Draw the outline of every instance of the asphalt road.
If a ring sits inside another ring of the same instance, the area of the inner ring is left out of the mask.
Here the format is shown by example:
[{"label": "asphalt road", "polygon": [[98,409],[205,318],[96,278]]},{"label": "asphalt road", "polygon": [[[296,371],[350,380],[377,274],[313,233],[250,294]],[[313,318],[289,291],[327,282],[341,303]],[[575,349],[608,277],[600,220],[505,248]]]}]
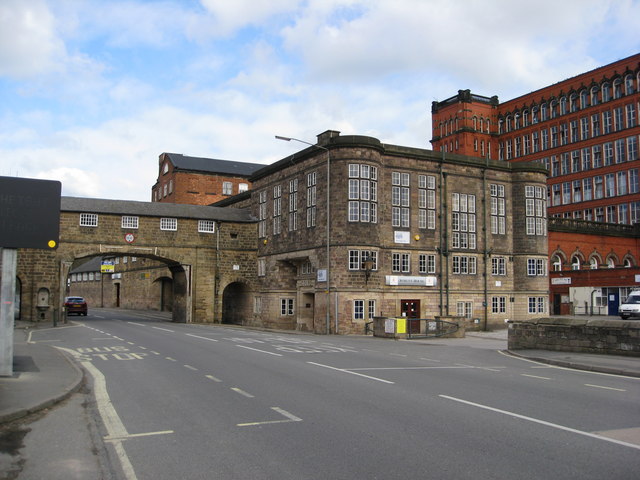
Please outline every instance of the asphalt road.
[{"label": "asphalt road", "polygon": [[89,373],[101,422],[100,428],[116,478],[132,479],[499,479],[637,479],[640,466],[640,379],[590,373],[541,365],[500,353],[505,342],[477,339],[397,341],[365,337],[322,336],[258,331],[228,326],[209,326],[166,323],[155,313],[94,309],[87,318],[79,318],[76,327],[34,332],[34,341],[47,341],[70,352]]}]

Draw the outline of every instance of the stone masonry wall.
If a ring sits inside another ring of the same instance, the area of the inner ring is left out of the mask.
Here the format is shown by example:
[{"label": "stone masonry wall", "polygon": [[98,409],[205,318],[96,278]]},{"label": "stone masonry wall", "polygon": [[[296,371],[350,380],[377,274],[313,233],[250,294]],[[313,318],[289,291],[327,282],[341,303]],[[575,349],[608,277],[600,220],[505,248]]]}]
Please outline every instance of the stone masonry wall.
[{"label": "stone masonry wall", "polygon": [[514,322],[509,325],[508,336],[508,346],[509,350],[533,349],[589,353],[612,354],[631,356],[640,356],[640,322],[636,321],[610,320],[598,320],[567,318],[544,318],[521,322]]}]

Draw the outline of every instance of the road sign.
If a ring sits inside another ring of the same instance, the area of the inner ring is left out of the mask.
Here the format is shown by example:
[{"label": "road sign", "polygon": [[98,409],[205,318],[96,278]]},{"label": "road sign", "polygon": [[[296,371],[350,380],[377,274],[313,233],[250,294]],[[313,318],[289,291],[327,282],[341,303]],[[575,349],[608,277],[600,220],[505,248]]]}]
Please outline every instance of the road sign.
[{"label": "road sign", "polygon": [[0,247],[11,248],[31,248],[49,250],[58,247],[59,237],[60,209],[61,182],[55,181],[8,177],[0,177]]}]

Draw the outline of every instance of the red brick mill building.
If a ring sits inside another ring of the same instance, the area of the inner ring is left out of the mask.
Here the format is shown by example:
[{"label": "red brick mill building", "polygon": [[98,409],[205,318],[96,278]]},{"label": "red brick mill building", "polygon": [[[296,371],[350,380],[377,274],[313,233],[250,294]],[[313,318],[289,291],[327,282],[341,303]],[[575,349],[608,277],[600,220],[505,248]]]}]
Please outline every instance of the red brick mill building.
[{"label": "red brick mill building", "polygon": [[460,90],[456,96],[432,104],[433,136],[431,140],[434,150],[512,162],[538,161],[549,168],[548,186],[550,299],[551,313],[579,313],[616,314],[619,301],[635,288],[640,288],[640,226],[640,160],[638,149],[640,130],[638,119],[640,108],[640,53],[501,103],[497,96],[487,97],[473,94],[468,90]]}]

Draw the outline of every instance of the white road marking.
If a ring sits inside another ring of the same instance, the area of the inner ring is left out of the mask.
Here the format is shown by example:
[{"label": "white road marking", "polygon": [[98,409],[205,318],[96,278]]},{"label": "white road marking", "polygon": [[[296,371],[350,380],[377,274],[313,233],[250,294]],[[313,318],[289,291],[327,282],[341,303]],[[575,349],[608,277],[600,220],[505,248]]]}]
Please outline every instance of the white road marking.
[{"label": "white road marking", "polygon": [[186,334],[184,335],[192,337],[206,340],[214,342],[218,342],[218,340],[216,339],[206,337],[190,334]]},{"label": "white road marking", "polygon": [[156,351],[152,351],[150,352],[156,355],[160,355],[160,353]]},{"label": "white road marking", "polygon": [[183,366],[188,369],[195,371],[196,371],[199,369],[190,365],[184,364]]},{"label": "white road marking", "polygon": [[128,321],[130,322],[126,322],[133,325],[140,326],[144,327],[148,325],[132,322]]},{"label": "white road marking", "polygon": [[137,434],[129,434],[114,407],[108,394],[106,386],[106,380],[102,372],[98,369],[84,356],[73,350],[61,347],[56,347],[71,354],[90,374],[94,378],[93,386],[97,407],[108,434],[103,438],[113,444],[117,457],[119,460],[126,480],[138,480],[135,472],[123,445],[123,441],[133,437],[173,433],[172,429],[160,432],[153,432]]},{"label": "white road marking", "polygon": [[283,356],[280,354],[276,353],[258,349],[242,345],[235,345],[238,347],[247,349],[275,356]]},{"label": "white road marking", "polygon": [[310,364],[341,372],[350,374],[366,378],[384,383],[390,384],[394,384],[395,382],[390,381],[371,376],[366,375],[362,374],[352,371],[344,369],[334,367],[326,365],[313,362],[306,362]]},{"label": "white road marking", "polygon": [[550,379],[552,378],[539,376],[526,374],[521,374],[521,376],[525,376],[526,377],[539,379],[548,380],[552,380]]},{"label": "white road marking", "polygon": [[422,357],[419,359],[422,360],[433,362],[440,363],[440,360],[431,359]]},{"label": "white road marking", "polygon": [[622,441],[617,440],[600,435],[575,429],[561,425],[522,415],[488,406],[457,398],[444,395],[439,395],[439,397],[468,405],[498,413],[520,419],[550,427],[603,441],[605,441],[623,446],[640,450],[640,445],[637,445]]},{"label": "white road marking", "polygon": [[458,365],[459,366],[418,366],[396,367],[371,367],[353,368],[347,369],[350,371],[356,371],[379,370],[428,370],[451,369],[462,369],[475,368],[471,367]]},{"label": "white road marking", "polygon": [[596,388],[604,389],[609,390],[625,392],[628,390],[617,388],[609,387],[597,385],[589,384],[585,384],[585,386]]},{"label": "white road marking", "polygon": [[240,394],[248,398],[255,398],[254,395],[250,394],[247,392],[241,389],[236,387],[232,387],[231,390],[235,391],[235,392]]},{"label": "white road marking", "polygon": [[170,361],[174,361],[173,362],[177,361],[177,360],[171,357],[166,357],[164,358]]},{"label": "white road marking", "polygon": [[293,422],[297,422],[302,421],[302,419],[278,407],[271,407],[271,409],[279,413],[287,418],[286,420],[278,420],[270,421],[254,422],[237,424],[237,426],[243,427],[246,426],[256,426],[270,424],[288,423]]},{"label": "white road marking", "polygon": [[211,380],[215,382],[221,382],[223,381],[217,378],[212,375],[205,375],[205,377],[210,379]]},{"label": "white road marking", "polygon": [[174,330],[166,329],[167,328],[155,327],[151,327],[154,329],[160,330],[172,333],[175,333]]}]

